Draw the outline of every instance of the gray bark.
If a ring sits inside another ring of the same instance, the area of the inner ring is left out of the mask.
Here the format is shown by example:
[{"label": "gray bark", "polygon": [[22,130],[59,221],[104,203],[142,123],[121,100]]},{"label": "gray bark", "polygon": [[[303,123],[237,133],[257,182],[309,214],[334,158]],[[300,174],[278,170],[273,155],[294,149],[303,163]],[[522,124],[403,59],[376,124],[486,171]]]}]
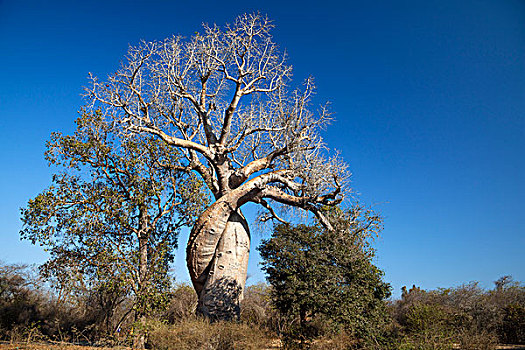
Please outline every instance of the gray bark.
[{"label": "gray bark", "polygon": [[187,251],[187,262],[193,284],[199,298],[197,312],[213,320],[229,320],[240,317],[240,302],[243,297],[246,278],[250,244],[250,236],[247,222],[239,209],[234,210],[225,200],[219,200],[208,208],[198,220],[191,233]]}]

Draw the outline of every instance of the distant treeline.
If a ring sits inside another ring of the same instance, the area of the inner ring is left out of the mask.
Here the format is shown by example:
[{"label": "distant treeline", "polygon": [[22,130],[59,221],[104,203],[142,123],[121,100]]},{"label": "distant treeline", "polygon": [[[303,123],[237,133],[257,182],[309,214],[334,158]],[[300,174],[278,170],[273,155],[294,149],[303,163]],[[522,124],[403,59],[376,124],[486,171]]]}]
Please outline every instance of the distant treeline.
[{"label": "distant treeline", "polygon": [[[496,281],[493,289],[486,291],[473,282],[458,287],[426,291],[414,286],[408,290],[403,287],[401,300],[384,301],[384,322],[374,322],[367,331],[374,336],[374,342],[361,340],[354,329],[367,329],[362,325],[348,323],[344,326],[330,319],[330,315],[316,314],[306,319],[307,328],[300,328],[300,317],[278,311],[272,302],[272,287],[262,284],[247,287],[239,322],[221,322],[211,323],[194,315],[197,299],[192,286],[173,284],[167,296],[167,302],[151,313],[147,325],[148,342],[147,347],[157,349],[259,349],[271,344],[280,344],[285,348],[338,349],[374,348],[379,349],[448,349],[458,346],[462,349],[493,349],[497,343],[525,344],[525,287],[507,275]],[[114,290],[86,290],[72,294],[60,293],[47,287],[31,266],[2,264],[0,268],[0,338],[6,342],[61,341],[87,344],[130,345],[137,326],[128,308],[133,301]],[[355,322],[366,322],[366,319],[355,318]]]}]

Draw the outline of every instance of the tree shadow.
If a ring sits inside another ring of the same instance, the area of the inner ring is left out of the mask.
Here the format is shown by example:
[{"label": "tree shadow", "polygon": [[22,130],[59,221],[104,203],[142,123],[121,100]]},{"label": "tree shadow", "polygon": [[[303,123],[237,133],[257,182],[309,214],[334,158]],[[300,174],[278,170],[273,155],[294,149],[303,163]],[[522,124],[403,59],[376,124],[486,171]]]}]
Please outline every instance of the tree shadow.
[{"label": "tree shadow", "polygon": [[207,285],[203,291],[199,301],[199,306],[196,312],[212,321],[225,320],[225,321],[238,320],[240,319],[240,299],[242,291],[242,287],[233,278],[227,277],[223,277]]}]

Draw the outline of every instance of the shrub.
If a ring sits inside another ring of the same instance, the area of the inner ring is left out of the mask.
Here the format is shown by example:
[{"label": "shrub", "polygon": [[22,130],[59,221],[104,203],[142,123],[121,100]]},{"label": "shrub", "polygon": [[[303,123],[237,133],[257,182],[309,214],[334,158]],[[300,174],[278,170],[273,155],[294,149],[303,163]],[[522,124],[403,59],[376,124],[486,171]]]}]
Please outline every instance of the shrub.
[{"label": "shrub", "polygon": [[518,344],[525,344],[525,305],[515,304],[511,304],[504,308],[504,315],[501,327],[501,337],[504,343]]},{"label": "shrub", "polygon": [[190,285],[186,284],[179,284],[174,290],[171,294],[167,312],[165,317],[169,323],[174,323],[190,317],[194,314],[198,301],[196,293],[194,289]]},{"label": "shrub", "polygon": [[460,329],[457,336],[456,335],[457,342],[460,346],[461,350],[492,350],[496,348],[497,341],[497,337],[495,333],[489,332],[485,330],[480,330],[476,328],[469,328],[465,329]]},{"label": "shrub", "polygon": [[270,287],[263,283],[259,283],[259,284],[247,286],[244,293],[244,298],[241,304],[241,320],[248,323],[256,325],[267,325],[273,311],[271,304]]},{"label": "shrub", "polygon": [[487,292],[480,288],[477,283],[473,282],[454,288],[425,291],[414,286],[408,291],[403,287],[402,299],[394,303],[391,307],[395,321],[399,324],[402,348],[410,349],[419,347],[423,349],[438,346],[450,346],[457,343],[463,349],[494,349],[496,343],[525,343],[525,288],[520,284],[512,281],[511,276],[505,276],[495,282],[496,288]]}]

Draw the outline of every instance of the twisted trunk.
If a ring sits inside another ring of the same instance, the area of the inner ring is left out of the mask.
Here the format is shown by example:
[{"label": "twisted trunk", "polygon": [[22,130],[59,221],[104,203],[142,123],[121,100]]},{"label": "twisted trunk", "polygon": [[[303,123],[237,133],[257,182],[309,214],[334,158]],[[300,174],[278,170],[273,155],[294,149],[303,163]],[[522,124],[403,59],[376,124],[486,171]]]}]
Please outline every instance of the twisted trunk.
[{"label": "twisted trunk", "polygon": [[230,320],[235,317],[240,318],[240,301],[242,300],[246,278],[250,243],[250,238],[248,225],[238,206],[239,196],[231,193],[224,196],[211,205],[198,219],[191,232],[187,248],[187,263],[191,278],[199,299],[197,312],[211,319]]},{"label": "twisted trunk", "polygon": [[270,182],[288,182],[285,176],[288,171],[278,171],[261,175],[224,194],[205,210],[196,222],[191,232],[187,248],[187,264],[194,288],[198,294],[199,300],[197,312],[211,319],[229,320],[240,317],[240,301],[242,300],[246,278],[250,244],[250,236],[247,222],[240,210],[241,206],[249,201],[256,201],[265,196],[277,199],[284,203],[295,204],[295,197],[286,194],[276,188],[264,186]]}]

